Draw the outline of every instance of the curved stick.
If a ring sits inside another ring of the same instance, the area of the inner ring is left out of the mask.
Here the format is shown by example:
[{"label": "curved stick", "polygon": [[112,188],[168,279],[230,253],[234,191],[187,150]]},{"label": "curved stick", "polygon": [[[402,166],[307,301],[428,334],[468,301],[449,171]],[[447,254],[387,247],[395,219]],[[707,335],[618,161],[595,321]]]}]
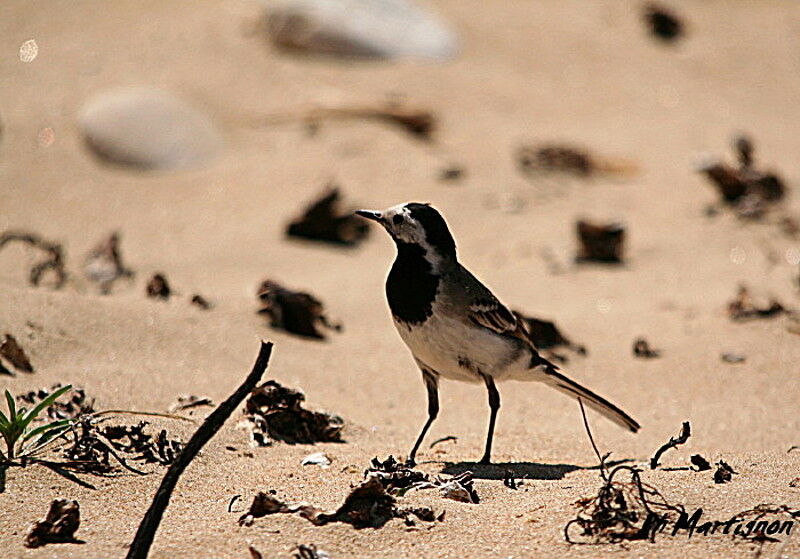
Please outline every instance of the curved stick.
[{"label": "curved stick", "polygon": [[273,346],[271,342],[262,342],[258,356],[251,372],[241,386],[209,415],[193,435],[175,461],[168,469],[147,512],[141,522],[127,555],[127,559],[146,559],[153,541],[155,534],[179,477],[205,444],[214,436],[237,407],[252,391],[260,380],[267,367]]}]

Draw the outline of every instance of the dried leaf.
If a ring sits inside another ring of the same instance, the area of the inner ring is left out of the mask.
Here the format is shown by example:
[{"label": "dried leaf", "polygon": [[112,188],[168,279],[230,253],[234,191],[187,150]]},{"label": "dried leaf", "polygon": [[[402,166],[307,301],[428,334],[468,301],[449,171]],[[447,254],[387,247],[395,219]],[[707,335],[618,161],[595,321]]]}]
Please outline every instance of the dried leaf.
[{"label": "dried leaf", "polygon": [[196,294],[191,297],[190,302],[194,305],[198,307],[203,310],[208,310],[212,308],[212,304],[206,299],[202,295]]},{"label": "dried leaf", "polygon": [[319,199],[308,206],[300,217],[290,223],[287,229],[287,235],[311,240],[322,241],[346,245],[354,245],[366,238],[369,232],[369,226],[364,220],[354,215],[352,211],[341,211],[340,206],[340,190],[333,184],[329,184],[325,192]]},{"label": "dried leaf", "polygon": [[744,286],[740,286],[736,298],[729,302],[728,307],[728,314],[731,319],[735,321],[743,321],[760,318],[769,318],[787,312],[786,308],[779,302],[774,299],[770,299],[766,304],[760,305],[754,301],[748,289]]},{"label": "dried leaf", "polygon": [[147,296],[151,298],[157,298],[166,300],[170,297],[171,291],[165,276],[160,273],[155,273],[147,284],[146,289]]},{"label": "dried leaf", "polygon": [[275,497],[274,491],[270,493],[259,492],[255,496],[248,511],[239,518],[239,525],[246,526],[251,526],[255,518],[259,518],[270,514],[294,512],[298,509],[290,507]]},{"label": "dried leaf", "polygon": [[109,294],[115,282],[120,279],[134,277],[134,272],[123,264],[119,249],[119,234],[115,232],[89,252],[84,263],[84,273],[87,279],[99,285],[101,293]]},{"label": "dried leaf", "polygon": [[739,473],[735,472],[730,465],[725,462],[721,460],[717,463],[717,469],[714,474],[714,483],[719,484],[730,482],[732,479],[732,475]]},{"label": "dried leaf", "polygon": [[256,295],[262,306],[258,313],[268,315],[272,327],[279,328],[303,336],[320,339],[325,337],[319,329],[318,325],[337,331],[341,330],[341,325],[332,325],[325,314],[322,302],[309,293],[292,291],[271,280],[266,280],[261,283]]},{"label": "dried leaf", "polygon": [[656,358],[660,356],[660,350],[652,349],[646,339],[642,338],[639,338],[634,341],[633,348],[633,353],[636,357],[645,358]]},{"label": "dried leaf", "polygon": [[8,361],[15,369],[28,373],[33,373],[34,369],[22,347],[20,346],[15,337],[10,334],[5,334],[0,345],[0,356]]},{"label": "dried leaf", "polygon": [[734,139],[734,149],[739,160],[738,169],[718,159],[706,159],[696,169],[705,175],[719,191],[723,201],[733,209],[740,218],[758,219],[771,210],[785,195],[786,187],[783,181],[777,174],[760,170],[755,167],[753,155],[754,149],[752,141],[743,135]]},{"label": "dried leaf", "polygon": [[342,442],[341,433],[345,422],[338,416],[306,410],[301,406],[306,397],[302,392],[284,387],[275,381],[271,380],[264,383],[253,391],[246,402],[245,413],[252,421],[252,428],[260,432],[263,442],[262,446],[269,445],[271,440],[278,440],[291,444],[312,444],[318,442]]},{"label": "dried leaf", "polygon": [[705,458],[698,454],[696,454],[691,456],[690,461],[694,467],[695,471],[706,471],[711,469],[711,465]]},{"label": "dried leaf", "polygon": [[549,173],[566,173],[580,177],[587,177],[597,175],[629,176],[638,173],[638,168],[636,164],[628,160],[599,157],[582,148],[566,144],[545,144],[538,146],[531,146],[525,145],[519,148],[516,155],[517,164],[521,171],[528,173],[544,172]]},{"label": "dried leaf", "polygon": [[57,499],[52,502],[45,518],[34,523],[29,530],[25,537],[24,546],[30,548],[36,548],[52,543],[63,543],[76,542],[74,535],[80,524],[80,516],[79,505],[77,501],[64,499]]},{"label": "dried leaf", "polygon": [[684,33],[684,25],[678,16],[672,11],[660,5],[650,4],[645,9],[644,17],[652,35],[661,40],[667,42],[671,42],[681,37]]},{"label": "dried leaf", "polygon": [[619,263],[623,261],[624,251],[625,229],[623,225],[616,223],[601,224],[593,223],[580,219],[576,224],[576,230],[579,242],[579,250],[576,260],[580,262],[588,262]]}]

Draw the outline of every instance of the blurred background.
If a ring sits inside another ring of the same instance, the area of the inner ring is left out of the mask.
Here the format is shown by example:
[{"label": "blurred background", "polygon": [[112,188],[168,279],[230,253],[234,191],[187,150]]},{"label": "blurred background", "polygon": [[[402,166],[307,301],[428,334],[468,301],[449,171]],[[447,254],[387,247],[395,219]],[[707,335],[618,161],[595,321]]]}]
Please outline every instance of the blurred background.
[{"label": "blurred background", "polygon": [[[587,355],[569,354],[565,369],[633,414],[646,427],[637,439],[597,420],[597,436],[618,455],[644,457],[685,419],[696,420],[696,442],[709,452],[758,453],[784,452],[798,432],[798,325],[789,314],[769,308],[798,308],[798,182],[800,178],[800,4],[787,0],[623,1],[533,0],[229,0],[161,1],[5,0],[0,12],[0,232],[29,233],[60,247],[67,280],[59,287],[50,270],[36,286],[28,275],[44,253],[26,241],[8,242],[0,251],[0,322],[24,342],[39,376],[1,380],[19,391],[59,380],[84,385],[110,406],[164,409],[180,392],[223,398],[250,365],[259,336],[277,341],[272,375],[303,388],[314,404],[341,414],[352,428],[347,460],[360,464],[368,454],[405,452],[425,415],[424,390],[413,363],[391,325],[382,285],[395,251],[387,237],[345,217],[355,207],[382,208],[407,201],[430,202],[443,212],[457,241],[461,260],[511,307],[557,324]],[[507,389],[495,444],[499,461],[592,462],[573,403],[541,388]],[[272,317],[260,314],[256,292],[264,278],[315,296],[341,332],[323,328],[322,342],[286,332]],[[469,386],[445,384],[441,417],[430,439],[458,431],[457,460],[477,457],[485,428],[485,394]],[[311,233],[288,236],[288,228],[335,185],[339,201],[310,215]],[[600,228],[588,243],[612,243],[598,259],[578,236],[578,219]],[[146,286],[160,272],[172,288],[167,301],[149,299]],[[640,336],[661,352],[657,359],[638,359],[631,351]],[[197,293],[211,304],[208,312],[189,302]],[[753,301],[736,295],[745,284]],[[116,232],[114,251],[106,242]]]}]

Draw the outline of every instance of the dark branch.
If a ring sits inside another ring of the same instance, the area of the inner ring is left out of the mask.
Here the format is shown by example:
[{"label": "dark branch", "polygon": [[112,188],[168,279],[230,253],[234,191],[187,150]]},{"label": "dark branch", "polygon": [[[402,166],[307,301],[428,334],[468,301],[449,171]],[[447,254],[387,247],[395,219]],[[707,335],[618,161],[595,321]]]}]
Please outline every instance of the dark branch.
[{"label": "dark branch", "polygon": [[650,468],[655,469],[658,467],[660,458],[664,452],[679,445],[686,443],[691,434],[690,423],[688,421],[683,422],[681,431],[678,437],[671,437],[669,441],[660,447],[650,461]]},{"label": "dark branch", "polygon": [[268,365],[273,345],[269,342],[262,342],[258,356],[251,372],[241,386],[209,415],[193,435],[175,461],[168,469],[157,491],[150,507],[141,522],[127,555],[127,559],[146,559],[161,519],[180,476],[206,443],[215,435],[233,412],[258,384]]}]

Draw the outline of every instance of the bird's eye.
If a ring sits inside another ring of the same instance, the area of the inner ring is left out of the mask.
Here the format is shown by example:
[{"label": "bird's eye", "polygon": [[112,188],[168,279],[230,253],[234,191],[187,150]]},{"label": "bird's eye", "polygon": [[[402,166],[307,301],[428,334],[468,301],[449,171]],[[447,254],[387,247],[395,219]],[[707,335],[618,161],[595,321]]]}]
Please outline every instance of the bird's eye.
[{"label": "bird's eye", "polygon": [[398,214],[393,217],[393,221],[394,225],[401,225],[404,221],[404,217],[401,215]]}]

